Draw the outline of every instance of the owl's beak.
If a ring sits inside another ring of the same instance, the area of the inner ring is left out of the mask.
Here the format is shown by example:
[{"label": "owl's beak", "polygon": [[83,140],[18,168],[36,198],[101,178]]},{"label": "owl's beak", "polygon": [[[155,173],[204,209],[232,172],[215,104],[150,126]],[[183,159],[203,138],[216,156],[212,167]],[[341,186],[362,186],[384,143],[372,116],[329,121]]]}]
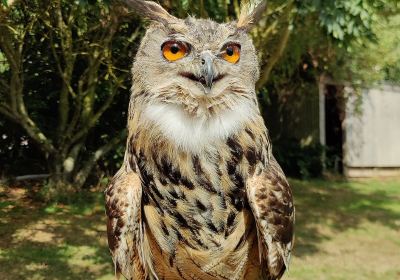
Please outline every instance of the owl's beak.
[{"label": "owl's beak", "polygon": [[179,72],[180,75],[193,81],[198,82],[203,86],[205,94],[209,94],[214,83],[224,78],[226,74],[217,74],[214,69],[213,64],[216,56],[209,51],[204,51],[200,56],[202,66],[201,67],[201,71],[200,76],[196,75],[191,72]]},{"label": "owl's beak", "polygon": [[214,56],[209,52],[204,52],[201,54],[202,72],[202,78],[204,79],[206,87],[207,87],[208,91],[210,90],[213,84],[214,76],[213,64],[213,60]]}]

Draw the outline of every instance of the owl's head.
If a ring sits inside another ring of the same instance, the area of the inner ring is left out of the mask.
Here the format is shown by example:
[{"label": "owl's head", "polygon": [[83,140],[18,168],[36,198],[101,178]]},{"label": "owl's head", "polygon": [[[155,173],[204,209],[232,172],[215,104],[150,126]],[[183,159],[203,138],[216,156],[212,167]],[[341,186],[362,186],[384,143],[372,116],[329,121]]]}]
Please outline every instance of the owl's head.
[{"label": "owl's head", "polygon": [[218,23],[209,19],[198,19],[191,17],[180,19],[173,16],[155,2],[139,0],[128,0],[127,2],[141,15],[152,21],[142,41],[137,53],[132,71],[134,85],[133,90],[133,95],[141,95],[145,92],[145,101],[154,104],[171,104],[181,107],[190,114],[214,114],[221,110],[232,108],[242,103],[251,103],[257,106],[255,91],[255,84],[259,76],[259,67],[255,49],[248,32],[252,26],[258,19],[265,7],[265,1],[258,1],[259,4],[248,5],[242,9],[241,15],[237,21],[225,23]]}]

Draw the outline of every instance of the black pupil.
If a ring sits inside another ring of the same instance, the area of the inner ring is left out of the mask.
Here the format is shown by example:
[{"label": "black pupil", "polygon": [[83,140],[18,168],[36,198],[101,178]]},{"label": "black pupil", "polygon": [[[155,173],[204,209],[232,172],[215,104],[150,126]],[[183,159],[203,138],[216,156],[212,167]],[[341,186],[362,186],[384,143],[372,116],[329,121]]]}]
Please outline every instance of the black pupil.
[{"label": "black pupil", "polygon": [[178,53],[180,49],[178,45],[179,44],[174,44],[170,47],[170,51],[174,54]]},{"label": "black pupil", "polygon": [[234,53],[234,51],[232,47],[227,47],[226,52],[226,53],[228,56],[232,56]]}]

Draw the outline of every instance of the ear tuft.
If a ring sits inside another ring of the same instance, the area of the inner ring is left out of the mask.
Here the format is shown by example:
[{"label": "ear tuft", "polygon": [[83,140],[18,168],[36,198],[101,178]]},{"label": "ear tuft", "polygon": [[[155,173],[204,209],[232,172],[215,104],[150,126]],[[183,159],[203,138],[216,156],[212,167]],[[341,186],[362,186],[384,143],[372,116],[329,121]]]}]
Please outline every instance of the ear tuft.
[{"label": "ear tuft", "polygon": [[237,24],[237,28],[240,29],[248,31],[259,21],[266,7],[266,1],[264,0],[246,0],[242,5],[240,15]]},{"label": "ear tuft", "polygon": [[177,21],[178,21],[178,19],[170,14],[162,7],[158,4],[152,1],[136,0],[125,0],[126,3],[135,10],[138,14],[151,20],[159,22],[165,25],[171,24]]}]

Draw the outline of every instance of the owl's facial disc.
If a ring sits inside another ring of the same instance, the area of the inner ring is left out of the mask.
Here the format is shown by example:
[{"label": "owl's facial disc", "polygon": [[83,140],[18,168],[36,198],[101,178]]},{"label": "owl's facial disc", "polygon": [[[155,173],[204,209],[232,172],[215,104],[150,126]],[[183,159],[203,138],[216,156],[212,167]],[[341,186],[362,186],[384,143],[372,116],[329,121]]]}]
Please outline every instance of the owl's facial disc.
[{"label": "owl's facial disc", "polygon": [[[205,94],[209,94],[214,83],[220,80],[226,76],[226,74],[216,73],[214,64],[215,60],[224,60],[232,64],[236,64],[240,58],[241,45],[237,43],[230,42],[225,44],[217,54],[215,54],[210,50],[204,50],[197,54],[198,60],[201,65],[198,65],[201,70],[196,74],[190,71],[182,71],[178,73],[181,76],[201,84],[204,90]],[[192,48],[190,44],[182,41],[174,40],[168,40],[161,45],[162,54],[165,60],[172,63],[186,57],[190,53]]]},{"label": "owl's facial disc", "polygon": [[259,74],[257,56],[250,36],[242,30],[238,30],[234,23],[220,24],[211,20],[190,18],[181,21],[178,29],[158,24],[151,25],[146,33],[136,56],[132,72],[135,94],[148,92],[140,102],[155,104],[175,104],[191,114],[208,116],[213,115],[218,115],[222,110],[232,108],[236,105],[256,99],[255,84]]}]

